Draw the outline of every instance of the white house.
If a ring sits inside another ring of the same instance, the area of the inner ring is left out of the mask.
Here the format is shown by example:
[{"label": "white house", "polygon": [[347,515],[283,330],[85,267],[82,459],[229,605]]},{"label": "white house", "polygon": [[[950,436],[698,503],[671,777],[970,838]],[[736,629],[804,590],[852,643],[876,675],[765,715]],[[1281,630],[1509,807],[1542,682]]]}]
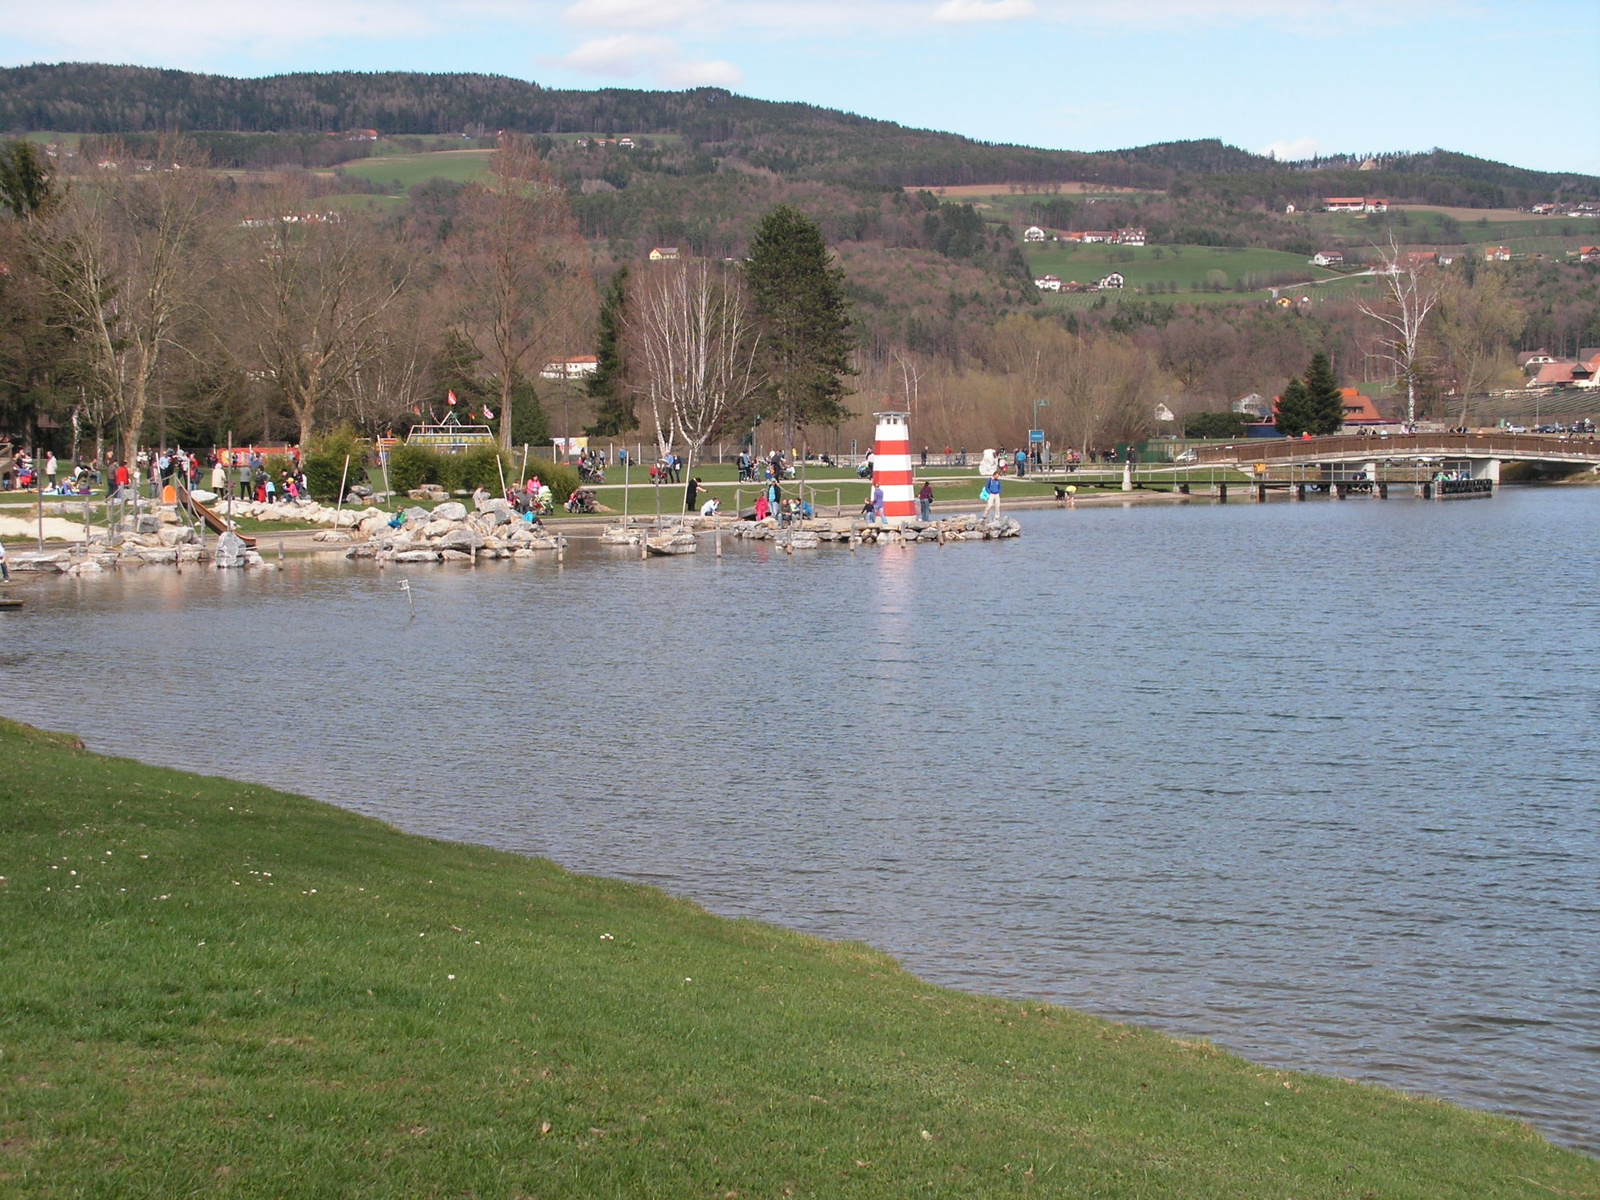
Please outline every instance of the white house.
[{"label": "white house", "polygon": [[1109,231],[1084,231],[1079,236],[1080,241],[1085,244],[1096,243],[1109,243],[1113,241],[1114,235]]},{"label": "white house", "polygon": [[1270,414],[1269,404],[1260,393],[1251,393],[1234,401],[1231,406],[1234,413],[1251,417],[1257,420],[1263,420]]},{"label": "white house", "polygon": [[1049,240],[1045,230],[1037,225],[1027,227],[1023,235],[1023,240],[1028,243],[1041,243]]},{"label": "white house", "polygon": [[1117,272],[1112,272],[1100,280],[1097,286],[1101,290],[1119,290],[1124,288],[1124,276]]},{"label": "white house", "polygon": [[1344,266],[1344,257],[1341,251],[1318,251],[1310,260],[1311,264],[1322,267]]},{"label": "white house", "polygon": [[1118,229],[1116,236],[1117,243],[1127,246],[1143,247],[1146,243],[1146,230],[1141,227]]},{"label": "white house", "polygon": [[540,377],[549,380],[573,380],[595,375],[598,370],[598,360],[595,355],[571,357],[546,363],[540,372]]},{"label": "white house", "polygon": [[1323,202],[1326,212],[1363,213],[1383,213],[1387,211],[1387,201],[1379,198],[1361,197],[1325,197]]},{"label": "white house", "polygon": [[1045,275],[1034,280],[1035,287],[1039,290],[1059,293],[1062,289],[1062,280],[1056,275]]},{"label": "white house", "polygon": [[631,149],[635,147],[635,143],[631,137],[622,137],[617,144],[621,148]]},{"label": "white house", "polygon": [[653,262],[666,261],[677,261],[680,256],[679,247],[654,247],[649,254],[649,260]]}]

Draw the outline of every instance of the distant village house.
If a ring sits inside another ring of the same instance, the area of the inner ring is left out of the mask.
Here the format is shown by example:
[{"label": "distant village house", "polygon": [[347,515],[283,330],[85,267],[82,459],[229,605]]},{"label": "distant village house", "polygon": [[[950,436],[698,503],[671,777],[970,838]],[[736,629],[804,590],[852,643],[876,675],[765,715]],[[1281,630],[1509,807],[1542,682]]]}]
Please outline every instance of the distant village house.
[{"label": "distant village house", "polygon": [[654,247],[649,254],[649,260],[653,262],[666,261],[677,261],[681,255],[678,247]]},{"label": "distant village house", "polygon": [[571,357],[546,363],[540,372],[540,378],[548,380],[573,380],[595,375],[598,370],[598,360],[595,355]]},{"label": "distant village house", "polygon": [[1310,260],[1313,266],[1326,267],[1344,266],[1344,255],[1338,251],[1318,251]]},{"label": "distant village house", "polygon": [[1383,213],[1387,211],[1388,203],[1385,199],[1365,197],[1325,197],[1323,202],[1325,210],[1330,213]]}]

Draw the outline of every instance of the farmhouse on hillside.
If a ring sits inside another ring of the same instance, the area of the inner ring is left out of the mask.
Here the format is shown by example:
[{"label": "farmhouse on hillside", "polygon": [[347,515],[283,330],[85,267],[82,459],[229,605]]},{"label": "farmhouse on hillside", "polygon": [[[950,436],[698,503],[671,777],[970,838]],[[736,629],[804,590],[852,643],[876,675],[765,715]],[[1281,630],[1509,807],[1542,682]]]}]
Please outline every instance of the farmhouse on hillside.
[{"label": "farmhouse on hillside", "polygon": [[1583,263],[1591,263],[1600,262],[1600,246],[1586,246],[1581,248],[1576,252],[1579,261]]},{"label": "farmhouse on hillside", "polygon": [[1118,272],[1112,272],[1100,280],[1097,286],[1099,290],[1119,290],[1124,288],[1124,276]]},{"label": "farmhouse on hillside", "polygon": [[1503,246],[1485,248],[1485,256],[1488,261],[1499,261],[1501,262],[1510,261],[1511,257],[1511,251],[1509,247]]},{"label": "farmhouse on hillside", "polygon": [[540,371],[540,378],[548,380],[573,380],[595,375],[598,370],[598,360],[595,355],[571,357],[546,363]]},{"label": "farmhouse on hillside", "polygon": [[1384,199],[1365,197],[1325,197],[1323,201],[1325,210],[1330,213],[1385,213],[1389,203]]},{"label": "farmhouse on hillside", "polygon": [[1115,236],[1116,242],[1120,245],[1141,247],[1146,244],[1146,230],[1142,227],[1131,227],[1118,230]]},{"label": "farmhouse on hillside", "polygon": [[677,261],[680,256],[679,247],[654,247],[649,254],[649,260],[653,262],[666,261]]},{"label": "farmhouse on hillside", "polygon": [[1324,268],[1344,265],[1344,255],[1339,251],[1318,251],[1310,260],[1311,264]]},{"label": "farmhouse on hillside", "polygon": [[1062,289],[1062,280],[1057,276],[1048,274],[1034,280],[1034,285],[1038,290],[1059,293]]},{"label": "farmhouse on hillside", "polygon": [[1031,243],[1043,243],[1049,238],[1044,229],[1036,225],[1031,225],[1024,231],[1023,238],[1024,242]]}]

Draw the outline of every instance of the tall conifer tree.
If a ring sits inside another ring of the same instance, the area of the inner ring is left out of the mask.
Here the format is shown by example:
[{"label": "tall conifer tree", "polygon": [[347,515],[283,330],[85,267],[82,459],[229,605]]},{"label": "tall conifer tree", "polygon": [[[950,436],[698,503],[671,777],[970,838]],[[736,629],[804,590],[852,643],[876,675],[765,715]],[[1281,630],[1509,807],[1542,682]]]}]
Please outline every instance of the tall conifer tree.
[{"label": "tall conifer tree", "polygon": [[596,420],[584,429],[587,436],[614,436],[637,429],[639,422],[626,383],[621,337],[626,323],[628,269],[625,264],[614,274],[602,300],[598,316],[597,369],[586,385],[586,394],[595,403]]},{"label": "tall conifer tree", "polygon": [[1316,436],[1336,433],[1343,424],[1343,399],[1335,372],[1326,353],[1318,351],[1311,360],[1304,377],[1304,381],[1308,402],[1308,430]]},{"label": "tall conifer tree", "polygon": [[847,415],[843,377],[854,373],[848,361],[851,349],[849,305],[844,292],[844,271],[833,263],[819,226],[791,205],[780,205],[766,214],[753,237],[744,273],[762,336],[762,353],[767,381],[759,413],[783,421],[785,446],[792,444],[795,427],[806,423],[835,424]]},{"label": "tall conifer tree", "polygon": [[1278,400],[1276,408],[1276,428],[1280,434],[1289,437],[1298,437],[1311,430],[1312,414],[1309,395],[1305,383],[1296,376],[1288,382]]}]

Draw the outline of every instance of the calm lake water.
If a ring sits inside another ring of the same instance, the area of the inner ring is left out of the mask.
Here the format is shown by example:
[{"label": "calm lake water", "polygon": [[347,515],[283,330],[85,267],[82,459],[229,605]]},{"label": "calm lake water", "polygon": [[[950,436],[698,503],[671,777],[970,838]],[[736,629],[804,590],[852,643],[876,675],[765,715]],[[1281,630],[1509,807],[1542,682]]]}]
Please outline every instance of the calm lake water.
[{"label": "calm lake water", "polygon": [[[293,559],[281,573],[144,572],[29,586],[27,609],[5,615],[3,708],[11,715],[83,734],[93,748],[299,790],[420,832],[548,856],[571,868],[650,882],[727,913],[875,944],[927,979],[963,988],[1052,1001],[1220,1043],[1255,1059],[1425,1091],[1528,1118],[1557,1141],[1600,1152],[1600,593],[1600,490],[1511,490],[1491,501],[1438,504],[1411,500],[1029,512],[1017,542],[782,555],[758,546],[648,563],[589,544],[554,562],[401,570]],[[417,616],[409,618],[400,578],[411,578]]]}]

